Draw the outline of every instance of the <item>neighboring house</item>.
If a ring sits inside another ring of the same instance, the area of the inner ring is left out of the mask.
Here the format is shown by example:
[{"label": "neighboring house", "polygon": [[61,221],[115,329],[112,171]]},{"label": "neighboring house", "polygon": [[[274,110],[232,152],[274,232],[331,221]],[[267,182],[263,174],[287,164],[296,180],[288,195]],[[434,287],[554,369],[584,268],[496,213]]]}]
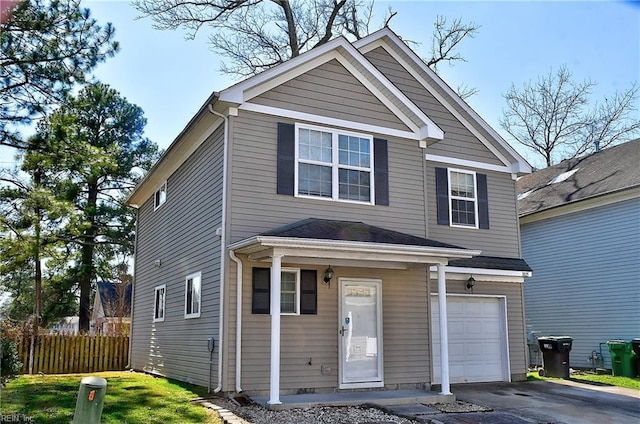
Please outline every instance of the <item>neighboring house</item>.
[{"label": "neighboring house", "polygon": [[217,93],[213,93],[128,199],[138,210],[131,355],[132,368],[211,387],[215,391],[269,394],[269,403],[279,404],[281,394],[376,388],[427,388],[441,383],[442,393],[450,394],[450,382],[525,380],[527,368],[522,283],[531,270],[521,258],[515,184],[516,175],[530,172],[530,166],[389,29],[384,29],[352,44],[341,37]]},{"label": "neighboring house", "polygon": [[[49,332],[55,334],[78,334],[79,330],[79,317],[75,316],[70,317],[64,317],[58,322],[54,324],[49,328]],[[91,326],[93,330],[93,322],[91,322]]]},{"label": "neighboring house", "polygon": [[91,319],[93,327],[92,333],[97,334],[113,335],[128,334],[131,321],[131,306],[132,284],[127,284],[102,281],[97,283],[97,287],[93,307]]},{"label": "neighboring house", "polygon": [[536,272],[525,284],[526,315],[528,327],[540,335],[570,336],[574,339],[569,363],[575,367],[591,367],[595,364],[591,359],[594,352],[605,359],[605,367],[611,367],[606,341],[614,339],[631,339],[640,336],[640,202],[640,139],[615,146],[584,157],[567,160],[518,179],[519,207],[523,256]]}]

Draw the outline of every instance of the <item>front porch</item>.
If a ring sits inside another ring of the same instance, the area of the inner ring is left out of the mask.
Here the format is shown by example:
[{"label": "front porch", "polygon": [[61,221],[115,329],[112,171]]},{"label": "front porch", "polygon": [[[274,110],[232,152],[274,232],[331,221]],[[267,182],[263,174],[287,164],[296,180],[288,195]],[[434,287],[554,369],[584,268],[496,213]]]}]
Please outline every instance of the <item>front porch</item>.
[{"label": "front porch", "polygon": [[443,394],[436,392],[414,389],[412,390],[376,390],[350,391],[323,393],[311,393],[280,396],[280,404],[269,403],[269,396],[250,396],[251,400],[264,407],[273,410],[279,410],[325,406],[347,406],[370,405],[383,407],[395,405],[447,403],[455,401],[455,394]]}]

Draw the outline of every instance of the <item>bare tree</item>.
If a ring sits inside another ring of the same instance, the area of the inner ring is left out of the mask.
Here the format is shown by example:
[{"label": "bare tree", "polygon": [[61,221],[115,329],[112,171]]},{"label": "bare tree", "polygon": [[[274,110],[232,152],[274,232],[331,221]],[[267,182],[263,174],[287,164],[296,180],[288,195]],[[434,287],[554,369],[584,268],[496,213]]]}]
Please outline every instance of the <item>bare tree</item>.
[{"label": "bare tree", "polygon": [[[204,26],[210,28],[209,42],[213,51],[227,58],[229,62],[222,65],[221,72],[241,77],[254,75],[329,41],[336,36],[343,35],[352,40],[361,38],[369,34],[373,15],[373,1],[363,0],[299,0],[295,1],[279,0],[133,0],[133,4],[142,15],[139,17],[152,17],[155,29],[168,30],[184,29],[187,37],[193,39]],[[463,23],[461,19],[456,19],[449,25],[445,17],[438,17],[434,28],[431,56],[423,60],[434,69],[439,62],[465,61],[456,49],[464,38],[473,37],[480,27],[472,23]],[[397,13],[389,9],[382,21],[382,26],[387,26]]]},{"label": "bare tree", "polygon": [[575,82],[572,78],[572,73],[563,65],[555,73],[551,70],[547,75],[541,76],[535,81],[530,81],[517,89],[514,84],[504,96],[507,104],[500,122],[501,126],[518,142],[541,155],[548,166],[565,159],[582,155],[632,138],[640,132],[640,124],[634,103],[638,99],[639,87],[635,83],[625,91],[606,98],[601,102],[592,102],[590,98],[596,83],[590,80]]}]

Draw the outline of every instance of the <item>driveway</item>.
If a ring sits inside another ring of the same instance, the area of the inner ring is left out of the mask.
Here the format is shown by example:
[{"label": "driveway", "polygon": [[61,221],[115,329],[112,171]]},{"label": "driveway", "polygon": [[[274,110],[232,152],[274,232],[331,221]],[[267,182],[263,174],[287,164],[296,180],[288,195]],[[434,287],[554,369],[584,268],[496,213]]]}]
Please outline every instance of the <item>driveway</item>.
[{"label": "driveway", "polygon": [[517,383],[471,384],[453,386],[452,391],[458,400],[492,408],[494,412],[429,415],[432,422],[468,424],[527,424],[531,423],[596,424],[610,423],[621,424],[640,424],[640,391],[607,386],[598,386],[572,381],[559,380],[557,381],[537,381]]}]

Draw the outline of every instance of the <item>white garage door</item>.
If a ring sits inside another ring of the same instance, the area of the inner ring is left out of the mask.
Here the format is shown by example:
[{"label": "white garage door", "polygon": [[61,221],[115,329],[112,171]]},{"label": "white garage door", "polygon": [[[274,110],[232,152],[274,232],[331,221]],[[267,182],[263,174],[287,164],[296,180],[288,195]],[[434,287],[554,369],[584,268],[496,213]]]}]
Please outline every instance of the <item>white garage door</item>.
[{"label": "white garage door", "polygon": [[[509,381],[508,353],[506,329],[506,309],[504,303],[504,298],[494,297],[447,295],[447,304],[449,347],[449,360],[450,382],[456,383],[500,381]],[[436,384],[440,383],[441,372],[440,361],[440,342],[438,297],[434,295],[431,302],[432,319],[434,374],[432,381]]]}]

